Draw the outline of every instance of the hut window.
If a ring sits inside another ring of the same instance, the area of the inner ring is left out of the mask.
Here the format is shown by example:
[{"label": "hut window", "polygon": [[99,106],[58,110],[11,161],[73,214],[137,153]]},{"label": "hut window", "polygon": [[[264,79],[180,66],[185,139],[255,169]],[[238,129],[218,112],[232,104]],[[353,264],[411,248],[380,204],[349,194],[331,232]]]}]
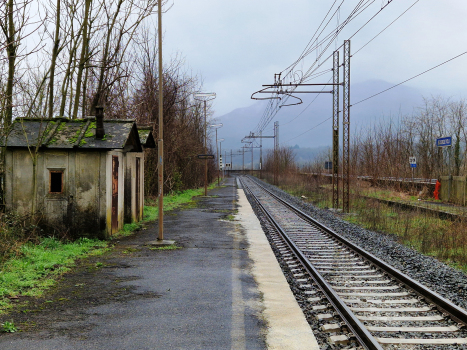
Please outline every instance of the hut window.
[{"label": "hut window", "polygon": [[63,191],[63,171],[50,171],[50,182],[49,193],[62,193]]}]

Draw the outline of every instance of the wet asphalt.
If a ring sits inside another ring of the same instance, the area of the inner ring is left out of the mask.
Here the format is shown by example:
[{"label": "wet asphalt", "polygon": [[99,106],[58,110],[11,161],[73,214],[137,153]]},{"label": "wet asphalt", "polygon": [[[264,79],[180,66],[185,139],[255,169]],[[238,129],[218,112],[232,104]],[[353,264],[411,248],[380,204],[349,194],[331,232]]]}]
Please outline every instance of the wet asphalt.
[{"label": "wet asphalt", "polygon": [[261,297],[250,271],[251,263],[248,257],[246,237],[241,227],[229,215],[235,214],[236,198],[235,178],[227,178],[221,187],[209,191],[208,196],[196,198],[196,203],[179,210],[166,213],[164,221],[164,238],[175,240],[181,249],[166,251],[151,250],[144,244],[157,238],[157,222],[132,237],[120,240],[112,252],[97,258],[104,267],[97,269],[82,266],[66,276],[39,300],[16,313],[0,317],[0,320],[16,320],[21,332],[10,334],[0,334],[0,350],[16,349],[52,350],[109,349],[265,349],[265,326],[261,316]]}]

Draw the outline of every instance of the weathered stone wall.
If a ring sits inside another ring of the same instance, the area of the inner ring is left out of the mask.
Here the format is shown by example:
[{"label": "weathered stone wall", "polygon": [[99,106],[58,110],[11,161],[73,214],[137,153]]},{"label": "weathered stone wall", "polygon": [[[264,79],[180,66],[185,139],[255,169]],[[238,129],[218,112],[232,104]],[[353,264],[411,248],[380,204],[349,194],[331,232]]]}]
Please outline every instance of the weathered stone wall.
[{"label": "weathered stone wall", "polygon": [[5,201],[6,207],[20,215],[26,215],[30,213],[32,209],[33,193],[33,163],[29,153],[27,150],[18,150],[14,152],[7,150],[5,156]]},{"label": "weathered stone wall", "polygon": [[[83,152],[52,150],[44,150],[37,155],[36,169],[37,195],[34,199],[33,159],[29,151],[22,149],[14,149],[6,151],[5,197],[7,210],[13,211],[21,215],[31,214],[33,200],[36,205],[36,210],[42,217],[42,224],[48,231],[68,231],[69,235],[74,237],[81,236],[100,237],[105,236],[106,195],[105,180],[105,157],[107,152]],[[50,174],[51,170],[63,172],[62,182],[63,184],[61,193],[50,193]]]}]

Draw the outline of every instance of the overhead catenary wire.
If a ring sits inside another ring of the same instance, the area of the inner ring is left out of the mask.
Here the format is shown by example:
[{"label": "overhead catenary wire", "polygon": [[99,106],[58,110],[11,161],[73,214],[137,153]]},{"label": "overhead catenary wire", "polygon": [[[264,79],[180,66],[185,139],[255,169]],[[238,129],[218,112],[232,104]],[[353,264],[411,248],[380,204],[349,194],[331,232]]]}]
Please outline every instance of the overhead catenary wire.
[{"label": "overhead catenary wire", "polygon": [[[292,119],[287,122],[282,124],[282,125],[286,125],[289,124],[295,120],[307,110],[315,101],[320,95],[321,94],[317,94],[311,102],[296,116]],[[324,87],[320,90],[323,91],[326,87],[327,86],[322,86]],[[332,76],[328,81],[328,83],[332,80]]]},{"label": "overhead catenary wire", "polygon": [[355,55],[365,47],[369,44],[387,29],[392,25],[405,14],[416,4],[421,0],[417,0],[408,8],[400,15],[395,19],[388,25],[376,35],[366,43],[359,49],[355,51],[352,55],[354,56]]},{"label": "overhead catenary wire", "polygon": [[[284,79],[292,74],[293,70],[297,64],[312,52],[317,49],[324,44],[329,43],[326,47],[318,56],[313,65],[319,60],[326,51],[330,44],[334,41],[337,36],[343,29],[343,28],[360,14],[376,0],[360,0],[359,2],[344,21],[323,38],[320,41],[311,39],[310,42],[316,41],[315,45],[309,48],[309,43],[305,49],[305,53],[302,53],[298,59],[290,66],[281,72],[281,74],[286,71],[288,72],[284,75]],[[326,25],[329,24],[330,20],[338,13],[337,9]]]},{"label": "overhead catenary wire", "polygon": [[[336,4],[335,0],[305,48],[302,52],[297,60],[281,72],[286,74],[280,77],[280,82],[286,82],[289,78],[291,83],[301,83],[308,82],[320,75],[316,75],[316,71],[326,62],[332,57],[332,54],[322,59],[330,46],[334,41],[345,26],[361,14],[371,5],[376,1],[374,0],[360,0],[343,22],[339,24],[328,34],[320,40],[317,38],[322,34],[329,24],[339,11],[344,1],[341,2],[330,17],[326,23],[326,20]],[[280,99],[269,101],[263,114],[255,130],[257,132],[262,132],[277,114],[282,106],[286,104],[289,96],[285,96]],[[320,51],[317,55],[316,59],[308,69],[307,71],[297,76],[296,71],[294,69],[300,61],[315,50]],[[372,20],[386,8],[394,0],[389,0],[381,5],[380,9],[354,33],[351,37],[355,36],[359,32]],[[296,88],[291,87],[290,92],[292,95]],[[299,114],[302,114],[310,105],[309,105]],[[277,88],[271,92],[277,93]],[[338,49],[342,48],[342,45],[337,48]]]},{"label": "overhead catenary wire", "polygon": [[[302,58],[304,54],[307,50],[307,47],[313,42],[316,35],[319,30],[319,29],[323,24],[329,14],[334,6],[336,4],[337,0],[334,0],[334,3],[333,3],[315,32],[305,48],[302,52],[297,60],[286,68],[280,73],[282,73],[287,70],[291,68],[291,67],[295,67]],[[339,5],[338,9],[341,7],[345,0],[342,0],[341,4]]]},{"label": "overhead catenary wire", "polygon": [[418,74],[395,85],[391,87],[377,93],[361,100],[355,103],[351,104],[351,107],[361,103],[377,96],[394,88],[403,84],[420,76],[437,68],[458,58],[466,54],[467,54],[467,51],[456,56],[437,65]]},{"label": "overhead catenary wire", "polygon": [[[317,57],[314,62],[300,81],[301,82],[305,81],[306,78],[308,78],[307,74],[311,74],[313,68],[318,62],[318,66],[315,70],[319,68],[323,63],[329,59],[332,55],[327,58],[323,62],[319,63],[319,61],[324,54],[332,43],[343,29],[349,23],[359,15],[375,1],[373,0],[368,0],[365,2],[364,0],[360,0],[360,1],[345,20],[322,39],[318,42],[312,47],[307,50],[306,54],[302,55],[301,59],[305,58],[308,55],[315,50],[316,50],[321,46],[326,43],[326,46]],[[285,75],[290,75],[292,70],[289,70]]]},{"label": "overhead catenary wire", "polygon": [[286,143],[299,137],[311,131],[319,126],[332,119],[332,116],[324,120],[318,124],[317,124],[311,128],[298,135],[291,138],[284,142],[285,143]]},{"label": "overhead catenary wire", "polygon": [[[370,96],[352,104],[351,103],[351,107],[357,105],[397,87],[414,79],[429,72],[442,66],[458,58],[467,54],[467,51],[466,51],[424,71],[393,86]],[[379,36],[396,22],[419,2],[419,0],[417,0],[413,3],[402,13],[361,47],[356,51],[352,54],[354,55],[359,52]],[[370,21],[394,0],[389,0],[386,4],[382,5],[382,8],[351,36],[351,38],[361,31]],[[284,142],[288,142],[301,136],[309,132],[331,119],[331,117],[324,120],[318,124],[294,137]],[[315,70],[310,72],[314,72],[317,69],[329,59],[332,55],[328,56],[328,57],[318,64],[317,65],[315,61],[308,71],[309,72],[312,67],[315,66]],[[312,104],[310,103],[299,115],[288,122],[286,124],[290,123],[294,120],[306,110]],[[278,114],[273,108],[274,114]],[[302,81],[309,81],[306,78]],[[323,53],[327,50],[325,49],[321,52]],[[318,48],[316,44],[315,49]],[[338,49],[343,46],[341,45]],[[315,98],[312,102],[317,99]],[[306,74],[303,74],[304,77]]]},{"label": "overhead catenary wire", "polygon": [[388,0],[388,3],[385,5],[375,14],[363,25],[351,36],[347,39],[349,40],[351,39],[362,29],[370,22],[380,13],[394,0]]}]

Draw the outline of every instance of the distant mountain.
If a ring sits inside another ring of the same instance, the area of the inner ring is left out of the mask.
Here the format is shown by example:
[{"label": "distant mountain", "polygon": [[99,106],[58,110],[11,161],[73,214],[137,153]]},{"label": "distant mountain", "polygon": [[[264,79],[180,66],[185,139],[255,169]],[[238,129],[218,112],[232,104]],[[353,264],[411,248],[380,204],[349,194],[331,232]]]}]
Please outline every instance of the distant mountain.
[{"label": "distant mountain", "polygon": [[[296,94],[303,100],[303,104],[282,108],[270,122],[262,135],[273,136],[273,121],[279,121],[279,141],[281,146],[289,146],[298,145],[300,149],[307,148],[315,149],[331,145],[332,116],[332,94]],[[397,118],[401,115],[411,114],[415,108],[421,106],[424,91],[404,86],[399,86],[386,92],[362,102],[358,102],[393,86],[393,84],[379,80],[372,80],[351,85],[351,101],[353,105],[350,111],[351,133],[358,129],[378,122],[383,119],[392,118]],[[238,149],[242,146],[241,139],[256,129],[267,105],[267,101],[257,101],[246,107],[236,109],[216,119],[223,124],[223,128],[219,130],[225,140],[222,144],[222,150]],[[273,148],[273,139],[263,139],[263,148]],[[340,118],[342,124],[342,112]]]}]

